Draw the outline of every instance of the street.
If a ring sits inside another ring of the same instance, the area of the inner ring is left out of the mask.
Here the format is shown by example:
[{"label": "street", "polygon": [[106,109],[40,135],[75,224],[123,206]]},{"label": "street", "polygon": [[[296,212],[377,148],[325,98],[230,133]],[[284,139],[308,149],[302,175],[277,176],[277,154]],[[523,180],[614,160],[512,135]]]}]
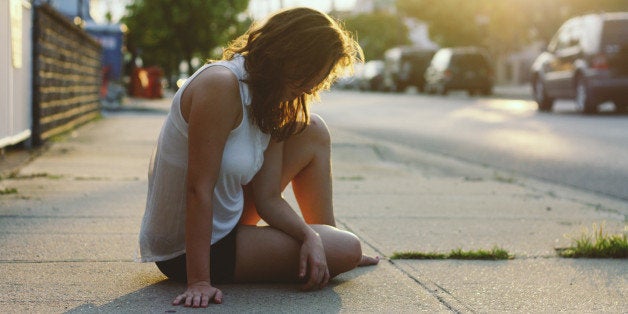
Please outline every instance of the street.
[{"label": "street", "polygon": [[319,113],[332,128],[342,129],[380,140],[390,141],[420,150],[550,182],[598,193],[628,201],[628,119],[628,115],[615,113],[611,103],[604,104],[599,115],[587,116],[576,113],[572,101],[557,101],[553,113],[541,113],[536,110],[536,103],[530,100],[516,100],[497,97],[470,97],[463,93],[454,93],[444,97],[413,93],[397,94],[333,90],[322,95],[322,102],[313,105],[312,112]]}]

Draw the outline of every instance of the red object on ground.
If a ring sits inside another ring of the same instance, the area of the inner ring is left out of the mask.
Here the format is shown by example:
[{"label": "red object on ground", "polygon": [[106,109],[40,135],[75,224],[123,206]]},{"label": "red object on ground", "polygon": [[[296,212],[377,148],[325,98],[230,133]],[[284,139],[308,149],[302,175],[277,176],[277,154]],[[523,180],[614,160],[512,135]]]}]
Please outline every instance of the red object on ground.
[{"label": "red object on ground", "polygon": [[132,97],[143,98],[163,98],[163,93],[161,84],[161,80],[163,76],[163,71],[160,67],[155,67],[139,68],[134,68],[131,80],[131,88],[130,93]]}]

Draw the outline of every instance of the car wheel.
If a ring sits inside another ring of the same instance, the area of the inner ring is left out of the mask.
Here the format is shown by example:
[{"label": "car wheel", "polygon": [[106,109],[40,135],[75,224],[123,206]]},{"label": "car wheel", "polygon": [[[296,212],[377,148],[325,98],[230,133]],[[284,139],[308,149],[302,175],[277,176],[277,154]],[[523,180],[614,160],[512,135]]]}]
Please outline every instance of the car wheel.
[{"label": "car wheel", "polygon": [[398,93],[402,93],[405,92],[407,87],[406,84],[402,83],[398,83],[394,88],[394,91]]},{"label": "car wheel", "polygon": [[545,86],[541,78],[537,78],[534,83],[534,94],[535,100],[538,105],[538,110],[541,111],[548,112],[552,110],[554,99],[548,96]]},{"label": "car wheel", "polygon": [[575,97],[576,107],[578,111],[584,114],[591,114],[597,112],[597,105],[594,100],[588,87],[585,79],[581,75],[577,79],[576,84]]},{"label": "car wheel", "polygon": [[445,84],[439,84],[437,90],[438,94],[442,95],[444,96],[448,94],[448,90]]},{"label": "car wheel", "polygon": [[628,100],[624,99],[616,99],[613,101],[615,105],[615,111],[617,112],[624,113],[628,113]]}]

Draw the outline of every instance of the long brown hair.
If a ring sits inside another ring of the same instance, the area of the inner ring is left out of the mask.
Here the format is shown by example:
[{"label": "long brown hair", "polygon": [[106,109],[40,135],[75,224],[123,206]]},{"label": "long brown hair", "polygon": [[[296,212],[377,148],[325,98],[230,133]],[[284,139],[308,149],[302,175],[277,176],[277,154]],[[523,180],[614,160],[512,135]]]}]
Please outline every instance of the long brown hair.
[{"label": "long brown hair", "polygon": [[[252,94],[251,110],[253,122],[264,132],[281,141],[302,131],[309,122],[308,102],[317,97],[319,91],[329,88],[335,79],[346,69],[352,69],[353,62],[363,60],[363,54],[359,45],[341,25],[324,13],[308,8],[295,8],[281,11],[273,15],[263,25],[253,25],[246,33],[230,43],[223,53],[223,59],[230,60],[237,54],[243,55],[248,76],[245,80]],[[297,85],[321,75],[322,71],[328,71],[324,79],[308,94],[303,94],[292,100],[283,100],[288,84]]]}]

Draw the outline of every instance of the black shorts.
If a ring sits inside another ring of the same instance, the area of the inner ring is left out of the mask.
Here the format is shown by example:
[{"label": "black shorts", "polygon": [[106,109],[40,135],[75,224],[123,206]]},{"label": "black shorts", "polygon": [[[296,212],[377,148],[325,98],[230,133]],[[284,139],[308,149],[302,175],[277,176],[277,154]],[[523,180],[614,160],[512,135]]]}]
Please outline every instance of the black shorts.
[{"label": "black shorts", "polygon": [[[210,274],[211,284],[219,284],[232,283],[234,279],[236,256],[236,243],[237,225],[229,234],[211,246],[210,263]],[[187,281],[186,258],[186,254],[168,260],[155,262],[160,271],[170,279],[176,281],[186,283]]]}]

